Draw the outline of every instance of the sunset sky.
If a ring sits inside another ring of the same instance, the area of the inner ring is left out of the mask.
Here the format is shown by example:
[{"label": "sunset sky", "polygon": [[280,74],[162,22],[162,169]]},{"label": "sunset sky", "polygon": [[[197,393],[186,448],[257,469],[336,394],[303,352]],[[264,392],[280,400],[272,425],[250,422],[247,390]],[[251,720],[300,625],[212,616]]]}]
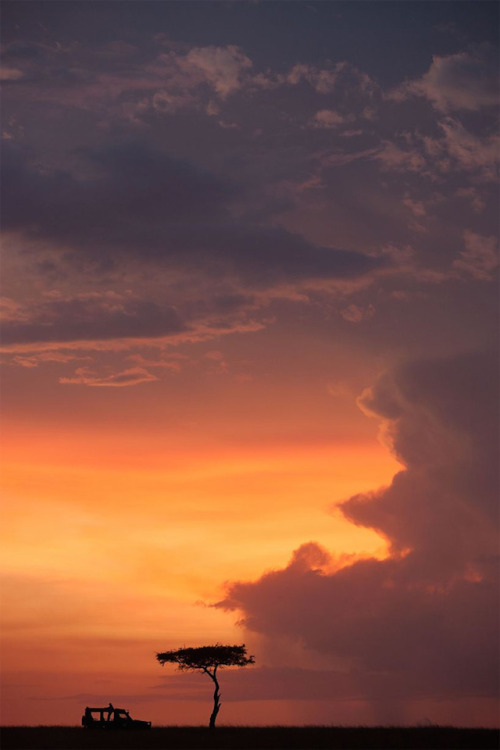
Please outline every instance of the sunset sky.
[{"label": "sunset sky", "polygon": [[2,519],[2,724],[79,724],[84,705],[116,705],[156,724],[207,722],[212,688],[203,674],[180,674],[155,662],[156,651],[216,643],[246,643],[256,666],[223,672],[221,723],[286,724],[445,724],[495,726],[498,722],[497,296],[498,4],[494,2],[138,2],[3,2],[2,56]]}]

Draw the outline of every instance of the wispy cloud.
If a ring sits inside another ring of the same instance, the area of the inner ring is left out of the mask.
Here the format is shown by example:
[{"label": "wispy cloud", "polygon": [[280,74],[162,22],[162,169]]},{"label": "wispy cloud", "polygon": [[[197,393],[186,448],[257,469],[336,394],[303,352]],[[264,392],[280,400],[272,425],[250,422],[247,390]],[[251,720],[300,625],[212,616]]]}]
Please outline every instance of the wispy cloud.
[{"label": "wispy cloud", "polygon": [[99,375],[87,368],[78,368],[73,377],[62,377],[58,379],[61,384],[82,385],[93,387],[128,387],[158,380],[156,376],[144,368],[136,367],[119,372],[103,375]]},{"label": "wispy cloud", "polygon": [[3,324],[3,344],[6,348],[26,344],[53,344],[83,341],[96,341],[110,339],[150,337],[155,336],[161,337],[181,332],[184,326],[173,308],[166,307],[162,308],[152,303],[132,297],[122,297],[116,293],[107,295],[78,295],[72,298],[53,299],[40,304],[31,310],[29,319],[11,320]]}]

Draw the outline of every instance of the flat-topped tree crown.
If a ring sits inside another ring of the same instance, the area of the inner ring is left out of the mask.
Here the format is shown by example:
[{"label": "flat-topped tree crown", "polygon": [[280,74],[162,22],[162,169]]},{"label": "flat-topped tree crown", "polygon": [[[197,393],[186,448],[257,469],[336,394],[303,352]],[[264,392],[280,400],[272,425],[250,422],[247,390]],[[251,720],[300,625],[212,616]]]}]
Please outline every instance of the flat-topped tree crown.
[{"label": "flat-topped tree crown", "polygon": [[177,664],[179,670],[194,670],[198,669],[203,670],[226,666],[235,666],[242,667],[254,663],[254,656],[246,656],[246,649],[244,644],[231,646],[217,644],[212,646],[190,647],[173,650],[157,654],[157,660],[163,665],[166,663],[173,663]]},{"label": "flat-topped tree crown", "polygon": [[232,666],[243,667],[254,663],[254,656],[247,656],[245,645],[226,645],[216,644],[211,646],[191,647],[185,647],[156,654],[156,658],[162,666],[167,663],[175,663],[180,671],[199,670],[208,674],[215,684],[214,699],[214,707],[210,719],[209,726],[212,730],[215,726],[215,721],[221,705],[220,700],[219,684],[217,678],[217,671],[219,667]]}]

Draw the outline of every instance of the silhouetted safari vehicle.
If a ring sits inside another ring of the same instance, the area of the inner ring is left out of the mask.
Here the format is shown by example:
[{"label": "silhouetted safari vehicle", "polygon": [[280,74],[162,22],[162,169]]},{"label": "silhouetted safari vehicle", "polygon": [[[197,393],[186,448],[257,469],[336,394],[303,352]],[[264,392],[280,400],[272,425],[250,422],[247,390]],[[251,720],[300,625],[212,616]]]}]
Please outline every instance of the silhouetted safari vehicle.
[{"label": "silhouetted safari vehicle", "polygon": [[82,727],[89,729],[118,730],[143,730],[151,728],[151,722],[132,719],[128,711],[124,709],[116,708],[110,703],[108,707],[100,708],[86,707],[82,720]]}]

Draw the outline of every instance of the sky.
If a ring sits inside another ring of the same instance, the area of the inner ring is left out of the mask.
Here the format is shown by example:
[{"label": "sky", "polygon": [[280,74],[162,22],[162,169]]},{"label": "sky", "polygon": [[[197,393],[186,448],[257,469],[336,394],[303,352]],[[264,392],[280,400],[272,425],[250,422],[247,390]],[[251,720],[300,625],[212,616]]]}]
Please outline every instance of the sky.
[{"label": "sky", "polygon": [[198,2],[4,0],[2,11],[2,498],[2,724],[79,724],[84,706],[113,704],[155,724],[208,722],[212,686],[203,674],[179,674],[155,661],[156,652],[186,646],[244,642],[256,665],[221,673],[221,724],[446,724],[495,727],[498,723],[498,285],[498,5],[493,2]]}]

